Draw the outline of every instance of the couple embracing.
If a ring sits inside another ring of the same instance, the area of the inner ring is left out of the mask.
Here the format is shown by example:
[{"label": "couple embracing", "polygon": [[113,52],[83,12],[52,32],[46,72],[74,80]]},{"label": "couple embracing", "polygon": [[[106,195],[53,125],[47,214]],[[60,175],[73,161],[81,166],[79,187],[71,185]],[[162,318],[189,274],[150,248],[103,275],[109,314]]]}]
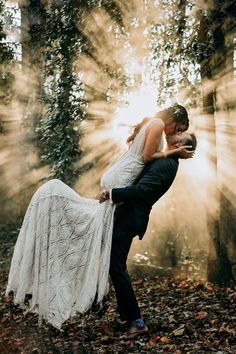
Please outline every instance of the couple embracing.
[{"label": "couple embracing", "polygon": [[[154,117],[146,118],[135,126],[133,133],[127,140],[129,147],[126,153],[104,173],[101,179],[101,191],[97,200],[83,197],[61,181],[55,179],[45,183],[34,194],[28,207],[14,250],[7,286],[6,293],[14,292],[14,303],[25,308],[25,297],[28,293],[32,296],[27,311],[39,313],[39,321],[44,320],[59,329],[65,321],[78,313],[83,313],[90,309],[95,301],[100,304],[108,292],[108,279],[110,274],[116,293],[118,311],[122,320],[127,321],[126,338],[132,339],[148,331],[141,314],[126,267],[127,258],[132,241],[135,236],[142,238],[146,230],[152,205],[169,189],[177,173],[179,158],[192,158],[196,145],[195,134],[186,133],[189,123],[187,110],[182,106],[176,104],[157,113]],[[163,150],[165,138],[167,149]]]}]

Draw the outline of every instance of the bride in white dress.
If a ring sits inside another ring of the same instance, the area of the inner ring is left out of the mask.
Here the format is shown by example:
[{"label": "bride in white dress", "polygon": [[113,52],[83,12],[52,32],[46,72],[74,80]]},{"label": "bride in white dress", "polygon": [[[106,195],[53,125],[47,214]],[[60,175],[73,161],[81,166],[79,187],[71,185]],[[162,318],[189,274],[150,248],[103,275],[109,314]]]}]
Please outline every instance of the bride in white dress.
[{"label": "bride in white dress", "polygon": [[[79,313],[84,313],[91,307],[95,299],[99,304],[108,291],[108,283],[110,254],[113,226],[113,214],[116,206],[108,201],[101,204],[96,200],[82,197],[68,186],[59,180],[53,179],[40,187],[33,196],[27,209],[21,230],[16,243],[10,269],[6,293],[14,292],[14,303],[29,311],[38,313],[40,322],[44,320],[59,329],[67,319]],[[116,187],[124,187],[133,183],[144,167],[144,150],[144,146],[148,146],[149,136],[156,136],[155,151],[162,151],[164,146],[164,132],[168,134],[186,130],[188,126],[188,120],[179,120],[176,107],[172,105],[169,109],[159,112],[156,118],[148,119],[137,125],[135,133],[131,137],[132,143],[126,153],[113,165],[105,172],[101,179],[101,187],[108,189]],[[32,295],[29,306],[25,306],[25,297],[28,293]],[[161,157],[164,153],[155,154],[155,158]]]}]

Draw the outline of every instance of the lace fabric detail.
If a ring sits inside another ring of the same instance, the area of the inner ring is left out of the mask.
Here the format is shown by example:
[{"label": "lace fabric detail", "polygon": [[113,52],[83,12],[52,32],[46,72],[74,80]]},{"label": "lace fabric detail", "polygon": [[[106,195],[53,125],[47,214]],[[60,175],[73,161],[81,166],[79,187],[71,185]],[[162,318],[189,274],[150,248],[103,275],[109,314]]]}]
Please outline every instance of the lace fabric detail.
[{"label": "lace fabric detail", "polygon": [[[33,196],[29,204],[15,247],[11,264],[6,292],[14,291],[14,303],[19,305],[27,311],[38,313],[40,323],[43,319],[60,330],[63,323],[69,318],[79,313],[85,312],[91,307],[97,295],[97,302],[101,301],[108,291],[108,281],[111,245],[115,205],[107,201],[101,204],[96,200],[82,197],[68,186],[59,180],[54,179],[41,186]],[[148,122],[139,132],[130,148],[103,176],[101,180],[101,186],[108,188],[127,186],[135,180],[144,166],[142,153],[146,128],[152,122]],[[26,294],[32,294],[30,306],[26,307],[24,303]],[[161,142],[159,149],[163,148]]]}]

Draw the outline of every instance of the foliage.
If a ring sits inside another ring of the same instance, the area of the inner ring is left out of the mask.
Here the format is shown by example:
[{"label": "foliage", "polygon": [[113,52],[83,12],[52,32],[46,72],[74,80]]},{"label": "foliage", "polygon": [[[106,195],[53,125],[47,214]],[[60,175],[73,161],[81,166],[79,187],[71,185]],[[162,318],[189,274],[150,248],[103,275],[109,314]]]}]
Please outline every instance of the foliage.
[{"label": "foliage", "polygon": [[[10,47],[6,41],[6,35],[4,25],[5,25],[4,21],[4,17],[6,14],[6,9],[3,1],[0,0],[0,103],[5,105],[9,103],[12,97],[13,92],[12,87],[14,77],[10,70],[11,70],[10,65],[13,61],[13,48]],[[2,124],[0,120],[0,134],[5,130],[4,129]]]},{"label": "foliage", "polygon": [[[67,2],[61,6],[51,5],[46,8],[46,24],[47,32],[44,51],[44,89],[43,100],[45,104],[45,113],[39,130],[43,144],[43,149],[42,160],[52,165],[51,176],[59,178],[70,185],[77,176],[72,164],[77,161],[80,155],[79,142],[80,135],[78,123],[84,119],[85,115],[83,108],[85,107],[85,101],[83,95],[83,89],[81,81],[76,73],[73,72],[73,60],[76,54],[79,50],[79,44],[78,31],[76,25],[76,17],[79,13],[71,6],[71,2]],[[72,11],[74,17],[71,16]]]},{"label": "foliage", "polygon": [[[136,26],[134,15],[124,12],[117,2],[102,0],[96,0],[76,2],[72,0],[65,2],[43,2],[39,0],[30,0],[27,11],[31,20],[29,48],[31,55],[31,65],[39,65],[39,80],[41,80],[41,98],[44,108],[40,122],[38,132],[41,150],[41,160],[52,167],[49,177],[57,177],[71,185],[79,175],[81,170],[76,167],[76,163],[81,157],[80,143],[82,131],[80,124],[85,118],[90,118],[85,114],[88,103],[86,93],[87,87],[83,84],[83,79],[74,64],[81,55],[85,55],[95,62],[99,69],[102,81],[105,72],[109,81],[116,81],[115,85],[111,84],[107,92],[101,93],[94,90],[92,98],[105,101],[108,105],[113,99],[118,101],[123,92],[127,92],[135,86],[141,84],[113,60],[105,62],[97,54],[97,49],[94,45],[93,39],[85,30],[87,25],[86,21],[87,15],[95,9],[105,11],[109,16],[112,30],[116,35],[118,45],[124,45],[132,52],[132,46],[130,42],[131,32]],[[147,41],[151,52],[152,79],[155,84],[157,93],[157,105],[162,104],[182,90],[185,97],[189,97],[186,103],[190,106],[194,106],[199,98],[199,92],[197,84],[200,78],[198,62],[194,53],[197,41],[198,19],[191,14],[194,4],[191,0],[181,1],[174,0],[156,4],[156,9],[161,6],[161,11],[167,15],[164,21],[149,25]],[[132,60],[131,56],[126,60]]]},{"label": "foliage", "polygon": [[[40,62],[43,68],[42,91],[42,100],[44,108],[39,126],[37,130],[39,138],[41,142],[41,158],[43,162],[51,165],[51,171],[49,177],[54,177],[59,178],[68,184],[72,184],[79,175],[81,170],[76,167],[76,163],[82,154],[79,146],[81,135],[80,123],[86,118],[86,108],[87,104],[83,82],[82,83],[80,72],[76,71],[74,64],[81,54],[85,54],[90,57],[102,67],[103,64],[99,62],[99,58],[94,57],[93,52],[93,46],[91,40],[81,31],[86,13],[94,7],[104,7],[107,12],[116,21],[122,23],[119,13],[115,4],[105,1],[81,1],[79,5],[74,0],[64,2],[52,2],[44,5],[39,1],[32,1],[28,11],[34,16],[35,20],[30,29],[31,40],[30,47],[33,54],[33,63]],[[35,56],[35,49],[39,54]],[[109,68],[104,69],[109,73]],[[42,54],[40,58],[40,50]]]},{"label": "foliage", "polygon": [[155,77],[156,72],[159,71],[158,103],[163,103],[181,90],[183,90],[185,98],[190,97],[185,102],[190,106],[199,106],[200,92],[200,84],[206,76],[209,80],[215,74],[224,69],[227,47],[227,39],[231,36],[228,48],[231,52],[232,42],[232,37],[235,32],[235,10],[234,1],[230,0],[222,1],[214,0],[209,4],[205,4],[191,0],[182,0],[180,1],[172,0],[167,2],[162,2],[162,9],[166,15],[165,21],[153,24],[151,31],[150,45],[153,51],[153,59],[156,63],[153,74]]},{"label": "foliage", "polygon": [[153,60],[156,64],[153,74],[155,75],[155,71],[159,71],[157,95],[157,102],[161,104],[177,95],[181,91],[183,91],[183,96],[187,106],[195,106],[200,94],[198,86],[200,82],[199,67],[195,57],[194,43],[196,43],[199,23],[197,18],[193,14],[193,9],[196,3],[191,0],[185,1],[179,1],[174,0],[162,3],[162,10],[166,16],[165,21],[153,24],[150,33],[150,44],[153,54]]},{"label": "foliage", "polygon": [[[148,15],[145,19],[137,18],[137,13],[141,16],[132,1],[126,5],[118,1],[97,0],[81,1],[70,0],[65,2],[30,0],[27,7],[30,39],[28,45],[32,65],[38,71],[39,91],[39,99],[44,107],[40,119],[38,132],[41,160],[51,167],[50,177],[57,177],[72,185],[81,172],[76,165],[82,154],[80,143],[82,133],[81,122],[89,117],[86,112],[91,100],[99,100],[109,105],[112,101],[119,105],[119,100],[124,92],[128,93],[143,84],[143,77],[129,73],[125,68],[127,64],[131,65],[133,57],[126,54],[135,52],[134,44],[141,47],[140,43],[132,43],[132,35],[136,28],[146,41],[142,48],[147,47],[151,54],[145,65],[151,67],[150,77],[156,88],[157,105],[161,105],[180,93],[186,106],[196,106],[200,98],[199,84],[201,79],[200,74],[202,63],[208,61],[216,50],[216,42],[220,37],[216,35],[216,29],[211,24],[213,20],[220,25],[222,19],[229,18],[225,5],[219,5],[219,12],[210,10],[206,7],[202,8],[192,0],[175,0],[159,2],[144,2],[147,10],[153,7],[153,11],[160,12],[164,17],[154,22],[148,20]],[[103,41],[103,35],[108,29],[97,24],[93,13],[93,9],[105,12],[109,17],[110,33],[115,35],[117,45],[121,47],[123,66],[119,63],[119,58],[113,58],[111,52],[101,56],[94,43],[93,32],[87,23],[88,15],[92,13],[93,26],[97,25],[99,38],[105,52],[107,48]],[[85,85],[79,69],[74,63],[83,55],[92,60],[99,70],[98,81],[108,81],[106,91],[100,92]],[[147,23],[142,32],[139,27],[143,20]],[[205,22],[204,36],[201,36],[203,18]],[[128,103],[124,98],[123,102]]]},{"label": "foliage", "polygon": [[[197,16],[200,23],[199,27],[197,40],[194,44],[195,57],[198,62],[201,63],[202,67],[207,66],[208,71],[213,71],[208,77],[222,69],[221,64],[225,65],[226,55],[227,57],[226,49],[232,50],[233,37],[235,34],[235,24],[236,12],[234,4],[234,1],[230,0],[222,1],[215,0],[212,4],[212,6],[205,9],[198,9]],[[204,71],[200,72],[204,77]],[[228,38],[231,40],[227,43]]]}]

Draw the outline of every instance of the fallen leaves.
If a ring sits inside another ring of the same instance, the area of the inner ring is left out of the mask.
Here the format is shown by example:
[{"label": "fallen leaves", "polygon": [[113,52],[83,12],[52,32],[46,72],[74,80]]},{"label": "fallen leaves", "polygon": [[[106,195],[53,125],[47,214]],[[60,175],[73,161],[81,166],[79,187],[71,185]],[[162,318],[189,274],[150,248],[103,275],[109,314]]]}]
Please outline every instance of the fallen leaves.
[{"label": "fallen leaves", "polygon": [[45,324],[38,328],[36,315],[30,314],[24,317],[22,311],[13,305],[12,301],[4,301],[3,296],[0,305],[0,311],[2,315],[0,322],[0,354],[9,354],[9,352],[24,353],[58,353],[62,352],[87,354],[94,353],[102,353],[107,354],[114,353],[123,354],[134,353],[138,354],[151,353],[192,353],[217,352],[232,354],[236,352],[235,335],[236,320],[235,309],[235,302],[231,302],[235,297],[235,290],[231,288],[210,287],[213,291],[209,291],[209,285],[184,279],[158,278],[138,279],[134,283],[135,290],[138,296],[144,318],[150,330],[149,334],[132,341],[125,340],[122,336],[124,332],[124,323],[119,320],[116,312],[115,298],[112,286],[106,312],[101,316],[92,312],[74,318],[64,324],[62,332],[57,330]]},{"label": "fallen leaves", "polygon": [[31,354],[70,353],[89,354],[93,353],[106,354],[130,354],[163,353],[180,354],[187,353],[200,354],[204,353],[235,354],[236,350],[235,338],[236,334],[236,292],[234,287],[223,288],[201,281],[192,281],[186,278],[156,277],[136,278],[133,282],[144,319],[149,328],[149,334],[132,341],[125,340],[122,336],[125,330],[123,322],[119,320],[116,311],[115,297],[112,285],[107,306],[103,314],[96,314],[91,311],[82,316],[75,317],[65,323],[61,332],[45,324],[38,328],[37,315],[29,313],[24,317],[23,311],[14,305],[11,296],[5,298],[5,287],[9,266],[2,270],[0,277],[0,354],[14,353]]},{"label": "fallen leaves", "polygon": [[202,320],[206,318],[208,314],[206,314],[208,313],[204,311],[200,311],[200,313],[199,311],[196,317],[198,320]]},{"label": "fallen leaves", "polygon": [[171,340],[167,337],[162,337],[161,339],[160,337],[160,342],[163,343],[169,343],[170,341]]},{"label": "fallen leaves", "polygon": [[177,328],[177,329],[173,331],[173,335],[175,336],[179,336],[183,335],[183,334],[185,331],[185,325],[181,325],[181,326]]}]

